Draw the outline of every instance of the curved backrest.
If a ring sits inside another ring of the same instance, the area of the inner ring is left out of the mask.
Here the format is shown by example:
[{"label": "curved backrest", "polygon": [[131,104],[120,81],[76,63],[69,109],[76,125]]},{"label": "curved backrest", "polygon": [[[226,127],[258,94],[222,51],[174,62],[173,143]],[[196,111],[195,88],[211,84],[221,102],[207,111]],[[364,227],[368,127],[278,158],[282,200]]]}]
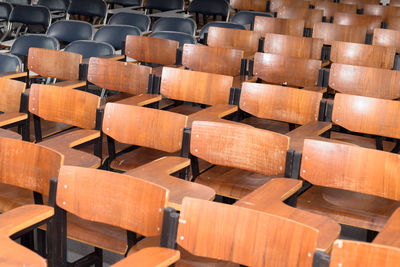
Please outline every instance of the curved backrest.
[{"label": "curved backrest", "polygon": [[270,0],[270,4],[269,8],[271,12],[278,12],[283,8],[307,8],[309,7],[309,3],[304,1],[290,0]]},{"label": "curved backrest", "polygon": [[375,45],[389,47],[395,47],[396,49],[396,53],[400,53],[400,31],[387,29],[374,29],[373,35],[373,39],[372,44]]},{"label": "curved backrest", "polygon": [[264,46],[264,52],[267,53],[303,58],[314,59],[321,59],[322,48],[323,46],[323,39],[302,37],[285,35],[269,33],[265,35]]},{"label": "curved backrest", "polygon": [[37,4],[39,5],[46,6],[51,11],[59,11],[66,12],[68,8],[69,4],[69,0],[38,0]]},{"label": "curved backrest", "polygon": [[313,28],[314,24],[320,22],[322,22],[323,12],[322,10],[305,8],[284,7],[278,11],[278,15],[277,16],[278,18],[293,19],[298,19],[306,21],[304,27],[307,28]]},{"label": "curved backrest", "polygon": [[241,69],[241,61],[244,55],[243,51],[235,49],[227,48],[216,47],[212,47],[201,45],[185,44],[183,48],[182,65],[192,70],[197,71],[213,73],[231,76],[236,76],[240,75]]},{"label": "curved backrest", "polygon": [[387,99],[396,99],[400,98],[400,74],[398,71],[386,69],[342,64],[333,63],[330,69],[329,86],[340,93]]},{"label": "curved backrest", "polygon": [[105,25],[96,32],[93,38],[93,40],[100,42],[104,42],[109,44],[113,46],[115,50],[121,50],[126,39],[127,34],[128,35],[141,35],[141,33],[140,29],[134,26],[122,25]]},{"label": "curved backrest", "polygon": [[189,12],[193,12],[202,14],[207,15],[217,15],[221,16],[224,18],[228,17],[229,11],[229,5],[227,1],[223,0],[194,0],[189,4],[188,11]]},{"label": "curved backrest", "polygon": [[256,16],[254,24],[254,31],[261,35],[265,35],[267,33],[272,33],[288,35],[297,36],[302,37],[304,30],[304,20],[292,19],[274,18],[262,17]]},{"label": "curved backrest", "polygon": [[32,47],[29,50],[28,57],[27,66],[29,70],[44,77],[48,77],[55,78],[62,80],[67,80],[74,81],[79,80],[79,66],[82,62],[82,55],[70,52]]},{"label": "curved backrest", "polygon": [[194,36],[189,34],[177,32],[169,31],[164,31],[160,32],[154,32],[148,36],[151,37],[165,39],[171,40],[179,42],[179,46],[181,47],[185,44],[195,44],[196,42],[196,40]]},{"label": "curved backrest", "polygon": [[330,60],[335,63],[339,63],[346,64],[379,68],[392,69],[394,64],[394,61],[396,50],[394,47],[387,47],[372,45],[361,44],[344,42],[334,41],[331,49]]},{"label": "curved backrest", "polygon": [[0,78],[0,91],[2,95],[0,99],[0,111],[5,113],[14,112],[19,112],[20,110],[21,94],[25,91],[26,87],[26,83],[20,81],[4,78]]},{"label": "curved backrest", "polygon": [[17,56],[10,54],[5,54],[1,53],[0,56],[0,73],[11,72],[17,72],[22,71],[22,64],[21,60]]},{"label": "curved backrest", "polygon": [[156,236],[161,234],[163,211],[168,201],[169,191],[165,188],[147,181],[130,176],[101,170],[71,166],[62,166],[58,179],[57,197],[56,202],[59,207],[86,220],[103,223],[126,229],[144,236]]},{"label": "curved backrest", "polygon": [[115,103],[107,103],[106,106],[102,129],[105,134],[122,143],[146,147],[172,153],[178,151],[182,148],[182,144],[183,130],[186,126],[187,122],[187,116],[172,112],[136,106],[127,105]]},{"label": "curved backrest", "polygon": [[13,6],[22,5],[31,5],[31,0],[6,0],[3,2],[6,2],[12,4]]},{"label": "curved backrest", "polygon": [[29,97],[29,111],[34,114],[45,120],[64,123],[86,129],[94,129],[96,122],[96,110],[100,105],[100,97],[90,93],[69,88],[54,86],[55,85],[36,84],[32,84]]},{"label": "curved backrest", "polygon": [[390,29],[396,30],[400,30],[400,17],[389,17],[387,20],[387,28]]},{"label": "curved backrest", "polygon": [[93,30],[92,25],[87,22],[81,21],[64,20],[60,20],[55,22],[51,24],[47,31],[47,35],[54,37],[61,42],[65,42],[70,43],[77,40],[91,40],[92,38]]},{"label": "curved backrest", "polygon": [[379,0],[341,0],[340,3],[347,4],[356,4],[358,9],[362,9],[366,4],[374,4],[378,5],[382,2]]},{"label": "curved backrest", "polygon": [[267,3],[270,1],[266,0],[255,0],[251,1],[243,0],[230,0],[230,4],[232,8],[240,10],[250,10],[263,12],[267,11]]},{"label": "curved backrest", "polygon": [[246,30],[246,27],[243,25],[235,23],[230,22],[214,21],[208,23],[201,28],[199,35],[200,39],[204,39],[206,32],[208,35],[208,31],[210,27],[217,27],[228,28],[237,29]]},{"label": "curved backrest", "polygon": [[107,13],[107,4],[102,0],[71,0],[68,10],[69,15],[70,14],[77,15],[89,16],[93,16],[102,18],[106,18],[105,17]]},{"label": "curved backrest", "polygon": [[167,0],[169,1],[161,0],[147,0],[145,4],[145,9],[154,9],[162,11],[176,10],[177,9],[182,10],[184,6],[184,1],[182,0]]},{"label": "curved backrest", "polygon": [[396,138],[400,138],[400,120],[397,115],[400,110],[400,103],[397,101],[382,99],[360,96],[341,94],[336,94],[333,108],[332,121],[336,124],[341,126],[351,131],[388,137]]},{"label": "curved backrest", "polygon": [[151,21],[150,17],[147,16],[143,14],[129,13],[120,12],[112,16],[109,21],[108,24],[113,25],[126,25],[135,26],[139,28],[142,32],[145,32],[149,30],[150,25]]},{"label": "curved backrest", "polygon": [[378,4],[365,4],[363,7],[363,14],[369,15],[378,16],[382,17],[383,21],[388,21],[386,20],[390,17],[396,17],[400,16],[400,7],[390,6],[385,6]]},{"label": "curved backrest", "polygon": [[379,28],[381,27],[382,17],[378,16],[364,15],[357,14],[341,13],[339,12],[334,14],[334,21],[333,21],[335,24],[344,25],[362,26],[367,27],[367,33],[372,34],[374,29],[375,28]]},{"label": "curved backrest", "polygon": [[318,120],[319,108],[323,93],[312,91],[281,86],[246,82],[242,86],[239,106],[243,110],[259,118],[269,119],[302,125],[311,122]]},{"label": "curved backrest", "polygon": [[2,2],[0,4],[0,19],[2,20],[6,20],[8,21],[10,13],[13,8],[13,7],[10,3]]},{"label": "curved backrest", "polygon": [[318,82],[319,72],[322,62],[319,60],[299,58],[265,53],[256,53],[254,60],[254,75],[259,78],[267,82],[282,85],[282,84],[299,87],[309,87],[316,86]]},{"label": "curved backrest", "polygon": [[88,74],[87,79],[90,82],[101,88],[135,95],[147,93],[148,85],[148,79],[146,79],[151,73],[151,67],[136,64],[92,57],[89,62]]},{"label": "curved backrest", "polygon": [[321,22],[315,24],[313,28],[313,32],[312,37],[315,38],[320,38],[324,40],[324,44],[331,45],[335,41],[339,41],[364,44],[366,39],[367,30],[367,26],[360,26],[340,25],[329,23],[325,23]]},{"label": "curved backrest", "polygon": [[17,56],[27,56],[29,51],[29,48],[33,47],[51,49],[58,50],[59,48],[59,42],[53,37],[45,35],[25,35],[16,39],[12,46],[9,53],[13,54]]},{"label": "curved backrest", "polygon": [[178,18],[169,17],[165,18],[160,18],[153,24],[152,28],[152,32],[167,31],[180,32],[185,33],[190,35],[194,35],[197,27],[195,21],[189,18]]},{"label": "curved backrest", "polygon": [[231,22],[236,23],[243,25],[254,25],[254,20],[256,16],[265,17],[273,17],[272,14],[268,13],[252,11],[241,11],[237,13],[231,18]]},{"label": "curved backrest", "polygon": [[124,7],[133,6],[141,6],[143,1],[144,0],[108,0],[107,3],[112,4],[116,4],[120,5]]},{"label": "curved backrest", "polygon": [[298,266],[300,262],[306,266],[311,266],[318,235],[318,230],[283,217],[279,217],[271,214],[231,205],[191,198],[184,198],[178,225],[177,242],[184,249],[194,255],[228,261],[247,266],[261,267],[276,263],[280,266]]},{"label": "curved backrest", "polygon": [[78,41],[75,41],[66,46],[64,50],[67,51],[77,53],[82,55],[83,59],[93,57],[105,56],[114,54],[115,50],[114,49],[111,45],[107,43],[88,40],[82,40]]},{"label": "curved backrest", "polygon": [[50,12],[48,8],[43,6],[15,6],[12,10],[9,17],[9,21],[13,23],[22,23],[28,25],[40,25],[47,29],[47,28],[50,24],[51,20],[51,17]]},{"label": "curved backrest", "polygon": [[284,175],[285,166],[286,152],[289,146],[289,137],[281,134],[244,125],[225,123],[221,122],[199,121],[193,121],[192,128],[190,146],[190,153],[199,158],[216,165],[226,166],[255,172],[266,175]]},{"label": "curved backrest", "polygon": [[229,96],[233,81],[233,77],[224,75],[201,72],[180,69],[167,67],[163,67],[162,73],[160,90],[161,94],[170,99],[192,102],[208,105],[225,104],[229,104]]},{"label": "curved backrest", "polygon": [[357,7],[356,5],[348,4],[336,3],[322,0],[318,0],[314,5],[316,10],[317,9],[323,10],[323,16],[329,19],[329,18],[333,17],[336,12],[351,13],[355,14],[357,11]]},{"label": "curved backrest", "polygon": [[304,142],[300,173],[302,178],[315,185],[327,187],[343,189],[382,197],[396,200],[400,200],[399,181],[397,173],[400,171],[400,158],[396,154],[357,146],[338,143],[306,139]]},{"label": "curved backrest", "polygon": [[58,176],[60,167],[63,165],[64,157],[57,152],[45,147],[35,144],[23,141],[0,137],[0,155],[2,159],[0,162],[0,183],[9,184],[37,192],[45,195],[49,195],[49,189],[50,179],[54,178]]}]

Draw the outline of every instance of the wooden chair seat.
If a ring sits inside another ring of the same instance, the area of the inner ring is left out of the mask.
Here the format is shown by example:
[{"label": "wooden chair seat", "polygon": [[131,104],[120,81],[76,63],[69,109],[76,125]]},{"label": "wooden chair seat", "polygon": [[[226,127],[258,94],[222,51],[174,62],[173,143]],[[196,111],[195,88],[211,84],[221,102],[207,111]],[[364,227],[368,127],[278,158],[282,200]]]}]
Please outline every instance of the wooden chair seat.
[{"label": "wooden chair seat", "polygon": [[8,113],[0,114],[0,127],[22,121],[28,118],[28,115],[25,113],[15,112],[12,112]]},{"label": "wooden chair seat", "polygon": [[3,137],[13,139],[20,140],[22,136],[17,133],[10,130],[8,130],[0,128],[0,137]]},{"label": "wooden chair seat", "polygon": [[313,186],[302,194],[297,201],[297,207],[305,210],[327,216],[342,224],[349,225],[371,230],[380,231],[393,212],[400,206],[399,202],[392,200],[374,196],[343,190],[318,186]]},{"label": "wooden chair seat", "polygon": [[[367,148],[376,149],[376,139],[362,136],[355,135],[332,131],[331,134],[331,139],[333,140],[351,144],[355,144],[355,145]],[[395,143],[387,141],[383,141],[383,150],[386,151],[390,151],[394,148],[395,144]]]},{"label": "wooden chair seat", "polygon": [[34,200],[32,191],[18,187],[1,183],[0,184],[0,212],[3,213],[12,209],[19,207],[23,205],[32,204],[34,204]]}]

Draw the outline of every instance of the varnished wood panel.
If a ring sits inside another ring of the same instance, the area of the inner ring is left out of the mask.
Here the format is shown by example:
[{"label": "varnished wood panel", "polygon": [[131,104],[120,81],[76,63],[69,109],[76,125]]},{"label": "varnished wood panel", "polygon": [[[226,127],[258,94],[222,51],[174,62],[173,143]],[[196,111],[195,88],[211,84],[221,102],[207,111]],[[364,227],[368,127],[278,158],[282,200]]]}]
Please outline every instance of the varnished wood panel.
[{"label": "varnished wood panel", "polygon": [[302,58],[317,59],[317,60],[321,59],[321,52],[323,44],[323,40],[322,39],[302,37],[293,36],[277,34],[270,33],[265,35],[264,48],[264,53],[269,53]]},{"label": "varnished wood panel", "polygon": [[373,4],[378,5],[380,4],[380,0],[341,0],[340,3],[347,4],[356,4],[358,9],[360,9],[364,7],[364,5],[369,4]]},{"label": "varnished wood panel", "polygon": [[192,70],[197,71],[206,72],[225,75],[232,76],[236,76],[240,75],[241,61],[244,55],[243,51],[235,49],[219,47],[212,47],[201,45],[189,44],[185,44],[183,48],[182,65]]},{"label": "varnished wood panel", "polygon": [[161,186],[134,177],[107,171],[85,168],[69,166],[62,167],[58,178],[57,199],[57,205],[62,208],[86,220],[99,222],[123,228],[145,236],[156,236],[161,234],[163,209],[164,209],[168,200],[169,191]]},{"label": "varnished wood panel", "polygon": [[148,247],[150,248],[145,248],[131,255],[112,265],[112,267],[129,267],[134,266],[153,267],[165,267],[169,266],[179,260],[180,252],[177,250],[160,247]]},{"label": "varnished wood panel", "polygon": [[63,164],[64,158],[61,154],[49,149],[35,144],[22,141],[5,138],[0,138],[0,156],[2,160],[0,162],[0,179],[1,183],[13,185],[48,195],[50,179],[58,176],[59,169]]},{"label": "varnished wood panel", "polygon": [[267,82],[277,84],[286,84],[290,86],[304,87],[309,86],[316,86],[318,81],[318,77],[321,66],[321,61],[319,60],[307,59],[278,55],[263,53],[256,53],[254,60],[254,76],[255,76]]},{"label": "varnished wood panel", "polygon": [[363,148],[351,145],[313,140],[307,139],[304,143],[301,167],[300,172],[301,177],[315,185],[348,190],[387,198],[389,199],[400,200],[400,183],[397,175],[400,170],[400,159],[397,154],[371,149]]},{"label": "varnished wood panel", "polygon": [[330,59],[333,63],[337,63],[370,67],[389,69],[393,68],[396,49],[393,47],[386,47],[373,45],[361,44],[345,42],[334,41],[332,45]]},{"label": "varnished wood panel", "polygon": [[148,78],[151,73],[152,69],[149,67],[137,64],[130,63],[92,57],[89,62],[88,77],[88,81],[96,85],[101,88],[127,93],[134,95],[147,93],[148,89]]},{"label": "varnished wood panel", "polygon": [[144,36],[140,36],[128,35],[126,39],[125,52],[126,55],[138,61],[143,62],[165,65],[172,65],[176,63],[176,51],[179,46],[179,42],[171,40]]},{"label": "varnished wood panel", "polygon": [[390,6],[393,6],[400,7],[400,1],[398,0],[390,0]]},{"label": "varnished wood panel", "polygon": [[363,6],[364,13],[362,14],[370,15],[379,16],[383,18],[383,21],[388,21],[386,20],[390,17],[396,17],[400,16],[400,7],[390,6],[385,6],[377,4],[367,4]]},{"label": "varnished wood panel", "polygon": [[29,111],[43,119],[55,122],[59,122],[80,127],[86,129],[94,129],[96,122],[96,110],[100,104],[100,97],[90,93],[69,88],[60,87],[51,85],[36,84],[32,84],[30,91],[29,102]]},{"label": "varnished wood panel", "polygon": [[285,218],[254,210],[214,202],[185,198],[179,220],[177,240],[178,245],[194,255],[235,262],[242,265],[259,267],[264,266],[311,266],[317,237],[318,231],[310,227]]},{"label": "varnished wood panel", "polygon": [[400,237],[399,239],[400,231],[400,222],[399,224],[400,216],[400,208],[398,208],[390,217],[383,228],[376,237],[373,241],[374,244],[378,244],[395,247],[400,247]]},{"label": "varnished wood panel", "polygon": [[20,81],[9,79],[4,78],[0,78],[0,90],[1,94],[0,101],[0,111],[5,113],[12,112],[19,112],[20,110],[20,105],[21,93],[25,92],[26,84],[26,83]]},{"label": "varnished wood panel", "polygon": [[378,98],[391,99],[395,99],[400,98],[400,75],[399,71],[368,67],[358,66],[333,63],[330,70],[329,86],[340,93],[365,96]]},{"label": "varnished wood panel", "polygon": [[320,22],[322,22],[323,12],[322,10],[303,8],[286,7],[281,9],[278,12],[278,18],[293,19],[300,19],[305,21],[305,23],[304,27],[307,28],[313,28],[314,24]]},{"label": "varnished wood panel", "polygon": [[106,135],[110,136],[119,142],[124,143],[152,148],[168,152],[175,152],[181,149],[182,143],[183,131],[187,122],[187,116],[171,112],[141,107],[112,103],[107,103],[103,123],[103,131]]},{"label": "varnished wood panel", "polygon": [[319,107],[322,97],[322,93],[299,89],[281,86],[246,82],[243,84],[240,99],[240,108],[245,111],[257,117],[276,120],[303,125],[309,122],[316,121],[318,118]]},{"label": "varnished wood panel", "polygon": [[262,36],[268,33],[284,34],[285,35],[299,36],[299,37],[303,36],[304,28],[305,23],[304,20],[298,19],[294,19],[274,18],[268,17],[256,16],[254,24],[254,31],[258,33]]},{"label": "varnished wood panel", "polygon": [[190,153],[213,164],[237,168],[255,172],[266,175],[281,175],[284,173],[286,152],[289,145],[289,137],[276,133],[243,125],[216,122],[196,121],[192,124]]},{"label": "varnished wood panel", "polygon": [[30,47],[28,55],[28,61],[27,65],[29,70],[40,75],[44,77],[48,77],[55,78],[62,80],[79,80],[79,65],[82,61],[82,55],[75,53],[63,51],[48,49]]},{"label": "varnished wood panel", "polygon": [[301,0],[270,0],[270,11],[273,12],[279,12],[280,9],[285,8],[307,8],[309,7],[309,3],[305,1]]},{"label": "varnished wood panel", "polygon": [[373,40],[372,44],[375,45],[388,47],[392,47],[396,48],[396,53],[400,53],[400,31],[396,30],[384,29],[374,29]]},{"label": "varnished wood panel", "polygon": [[387,20],[387,29],[398,30],[400,30],[400,17],[389,17]]},{"label": "varnished wood panel", "polygon": [[208,46],[215,47],[219,47],[232,48],[244,51],[244,57],[252,57],[258,50],[259,40],[261,36],[260,34],[254,31],[235,29],[216,27],[210,27],[208,33],[207,42]]},{"label": "varnished wood panel", "polygon": [[230,87],[231,89],[234,77],[217,74],[172,68],[164,67],[162,73],[160,90],[161,94],[171,99],[210,105],[221,104],[229,104]]},{"label": "varnished wood panel", "polygon": [[230,2],[230,6],[235,9],[242,10],[251,10],[256,11],[265,12],[267,8],[267,4],[268,0],[254,0],[250,2],[251,1],[245,0],[231,0]]},{"label": "varnished wood panel", "polygon": [[315,9],[318,9],[323,10],[323,16],[324,16],[328,19],[334,16],[334,13],[339,12],[347,13],[351,13],[355,14],[357,10],[357,6],[352,4],[347,4],[337,3],[319,0],[315,4]]},{"label": "varnished wood panel", "polygon": [[340,41],[364,44],[366,39],[367,27],[339,25],[330,23],[326,23],[320,22],[322,23],[316,23],[313,28],[313,38],[320,38],[324,40],[324,44],[331,45],[335,41]]},{"label": "varnished wood panel", "polygon": [[400,111],[400,102],[391,100],[380,99],[368,97],[350,95],[340,94],[336,94],[333,111],[332,120],[335,123],[342,126],[351,131],[379,135],[396,138],[400,138],[400,119],[397,115]]},{"label": "varnished wood panel", "polygon": [[354,14],[338,12],[334,14],[334,24],[345,25],[362,26],[367,27],[367,33],[368,33],[372,34],[374,29],[376,28],[380,28],[381,27],[382,17],[378,16],[366,15]]}]

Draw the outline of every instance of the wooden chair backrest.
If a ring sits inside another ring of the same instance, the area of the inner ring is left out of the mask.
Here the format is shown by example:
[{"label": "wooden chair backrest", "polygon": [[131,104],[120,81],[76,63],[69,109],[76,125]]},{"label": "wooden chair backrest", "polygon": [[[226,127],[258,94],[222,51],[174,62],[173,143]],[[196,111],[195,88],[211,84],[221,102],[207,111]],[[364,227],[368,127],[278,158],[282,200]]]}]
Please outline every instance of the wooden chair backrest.
[{"label": "wooden chair backrest", "polygon": [[51,49],[37,48],[31,47],[29,49],[27,65],[28,69],[44,77],[48,77],[55,78],[62,80],[79,80],[79,66],[82,62],[82,55],[76,53],[56,50]]},{"label": "wooden chair backrest", "polygon": [[331,45],[335,41],[340,41],[364,44],[366,39],[367,27],[339,25],[330,23],[326,23],[320,22],[322,23],[316,23],[313,28],[313,35],[312,33],[313,38],[320,38],[324,40],[324,44]]},{"label": "wooden chair backrest", "polygon": [[400,0],[390,0],[390,4],[389,2],[390,6],[393,6],[400,7]]},{"label": "wooden chair backrest", "polygon": [[290,86],[303,87],[316,86],[318,82],[319,71],[321,68],[321,60],[307,59],[293,57],[263,53],[256,53],[254,60],[254,76],[255,76],[269,83],[277,84],[281,85],[286,84]]},{"label": "wooden chair backrest", "polygon": [[387,47],[372,45],[352,43],[346,42],[334,41],[332,45],[330,57],[330,61],[334,63],[339,63],[353,65],[372,67],[388,69],[392,69],[393,68],[396,51],[395,47]]},{"label": "wooden chair backrest", "polygon": [[0,78],[0,95],[1,93],[0,102],[0,111],[5,113],[12,112],[19,112],[20,110],[20,106],[21,94],[25,91],[26,87],[26,83],[20,81],[9,79],[4,78]]},{"label": "wooden chair backrest", "polygon": [[398,30],[400,30],[400,17],[389,17],[387,20],[387,29]]},{"label": "wooden chair backrest", "polygon": [[230,2],[230,6],[235,9],[242,10],[248,10],[264,12],[267,10],[267,4],[268,0],[254,0],[250,2],[251,1],[245,0],[231,0]]},{"label": "wooden chair backrest", "polygon": [[194,121],[192,126],[190,150],[191,154],[213,164],[241,169],[255,172],[267,175],[283,175],[285,168],[285,158],[289,143],[289,137],[273,132],[244,125],[232,124],[219,122],[199,121]]},{"label": "wooden chair backrest", "polygon": [[148,78],[152,71],[150,67],[132,63],[92,57],[89,62],[89,66],[87,80],[100,88],[127,93],[134,95],[144,94],[148,92]]},{"label": "wooden chair backrest", "polygon": [[367,67],[333,63],[331,66],[330,71],[329,86],[340,93],[364,96],[387,99],[396,99],[400,98],[400,74],[398,71],[378,68]]},{"label": "wooden chair backrest", "polygon": [[385,6],[377,4],[367,4],[363,6],[363,14],[369,15],[378,16],[382,17],[385,22],[390,17],[396,17],[400,16],[400,7],[390,6]]},{"label": "wooden chair backrest", "polygon": [[0,155],[2,160],[0,162],[0,182],[2,183],[16,186],[37,192],[48,196],[49,190],[50,179],[58,176],[59,170],[64,161],[64,156],[48,148],[35,144],[23,141],[5,138],[0,137]]},{"label": "wooden chair backrest", "polygon": [[396,53],[400,53],[400,30],[380,29],[374,29],[373,37],[373,41],[372,44],[375,45],[389,47],[393,47],[396,49]]},{"label": "wooden chair backrest", "polygon": [[348,4],[337,3],[320,0],[315,3],[315,9],[318,9],[323,10],[323,16],[324,16],[329,19],[331,17],[333,17],[336,12],[351,13],[355,14],[357,10],[357,6],[356,5]]},{"label": "wooden chair backrest", "polygon": [[286,218],[255,210],[236,206],[190,198],[184,198],[178,226],[177,243],[193,255],[229,261],[247,266],[262,267],[276,263],[280,266],[296,266],[300,265],[311,266],[318,234],[318,230]]},{"label": "wooden chair backrest", "polygon": [[374,4],[379,5],[381,0],[341,0],[340,3],[347,4],[353,4],[357,5],[357,8],[360,9],[364,7],[364,5],[369,4]]},{"label": "wooden chair backrest", "polygon": [[280,9],[285,8],[309,8],[309,3],[305,1],[301,0],[270,0],[270,11],[273,12],[279,12]]},{"label": "wooden chair backrest", "polygon": [[371,267],[378,266],[385,267],[396,266],[400,261],[400,249],[396,247],[382,245],[370,243],[356,241],[344,240],[336,240],[334,244],[331,257],[330,266],[337,266],[341,265],[346,266],[358,266]]},{"label": "wooden chair backrest", "polygon": [[140,36],[128,35],[126,38],[125,50],[125,54],[129,57],[141,62],[151,63],[163,65],[172,65],[176,63],[176,52],[179,46],[179,42],[171,40],[164,39],[145,36]]},{"label": "wooden chair backrest", "polygon": [[256,16],[254,23],[254,31],[258,33],[262,36],[268,33],[285,34],[283,35],[299,36],[299,37],[303,36],[304,28],[305,23],[304,20],[296,19],[291,19],[275,18],[260,16]]},{"label": "wooden chair backrest", "polygon": [[229,104],[230,91],[233,81],[233,77],[224,75],[202,72],[186,70],[175,68],[164,67],[162,73],[160,90],[161,94],[168,98],[176,100],[192,102],[208,105],[225,104]]},{"label": "wooden chair backrest", "polygon": [[[322,93],[282,86],[253,83],[247,83],[247,82],[242,85],[240,100],[240,108],[245,111],[257,117],[261,118],[270,119],[292,123],[303,125],[309,122],[318,121],[319,107],[322,97]],[[286,112],[282,112],[283,109]]]},{"label": "wooden chair backrest", "polygon": [[379,28],[381,27],[382,17],[378,16],[366,15],[354,14],[338,12],[334,14],[334,21],[332,21],[336,24],[343,25],[363,26],[367,27],[367,33],[372,34],[374,29],[375,28]]},{"label": "wooden chair backrest", "polygon": [[244,51],[244,57],[251,57],[258,51],[259,41],[261,35],[254,31],[235,29],[216,27],[210,27],[208,33],[207,42],[208,46],[215,47],[219,47],[232,48]]},{"label": "wooden chair backrest", "polygon": [[285,35],[277,34],[270,33],[265,35],[264,46],[264,53],[276,54],[295,57],[321,60],[321,53],[323,45],[323,40],[316,38],[301,37]]},{"label": "wooden chair backrest", "polygon": [[305,23],[304,27],[307,28],[313,28],[314,24],[320,22],[322,22],[323,12],[322,10],[304,8],[284,7],[278,11],[277,17],[279,18],[292,19],[300,19],[305,21]]},{"label": "wooden chair backrest", "polygon": [[392,100],[381,99],[361,96],[341,94],[336,94],[333,110],[332,121],[336,124],[341,126],[351,131],[362,133],[389,137],[396,138],[400,138],[400,119],[398,115],[400,111],[400,102]]},{"label": "wooden chair backrest", "polygon": [[152,148],[172,153],[180,150],[182,146],[183,131],[187,123],[187,116],[176,113],[160,110],[136,106],[113,103],[107,103],[106,105],[102,129],[105,134],[122,143]]},{"label": "wooden chair backrest", "polygon": [[168,201],[169,191],[165,188],[142,179],[113,172],[101,170],[71,166],[63,166],[60,171],[58,180],[57,197],[57,205],[63,209],[84,219],[91,221],[103,223],[126,229],[144,236],[156,236],[161,235],[163,211]]},{"label": "wooden chair backrest", "polygon": [[241,61],[244,55],[243,51],[235,49],[219,47],[211,47],[202,45],[188,44],[183,45],[182,65],[192,70],[197,71],[226,75],[231,76],[236,76],[240,75],[241,65]]},{"label": "wooden chair backrest", "polygon": [[96,110],[100,105],[100,97],[90,93],[74,89],[51,85],[37,84],[32,84],[30,89],[29,104],[29,112],[36,115],[45,120],[63,123],[86,129],[94,129],[96,125]]},{"label": "wooden chair backrest", "polygon": [[398,173],[400,170],[400,157],[393,153],[350,145],[339,143],[327,142],[316,140],[306,139],[304,142],[300,173],[301,177],[314,185],[341,189],[378,196],[395,200],[400,200],[400,182],[398,178]]}]

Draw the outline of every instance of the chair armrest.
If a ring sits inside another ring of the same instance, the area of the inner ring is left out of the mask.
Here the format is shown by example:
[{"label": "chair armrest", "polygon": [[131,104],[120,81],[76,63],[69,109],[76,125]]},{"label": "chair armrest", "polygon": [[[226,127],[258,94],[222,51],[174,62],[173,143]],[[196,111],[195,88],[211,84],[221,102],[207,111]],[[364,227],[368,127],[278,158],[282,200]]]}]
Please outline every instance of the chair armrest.
[{"label": "chair armrest", "polygon": [[314,121],[301,126],[290,132],[286,134],[286,135],[290,137],[290,149],[294,149],[297,152],[302,152],[304,140],[307,139],[313,139],[317,137],[332,128],[332,123],[328,122]]},{"label": "chair armrest", "polygon": [[400,249],[400,208],[397,208],[396,210],[391,216],[383,228],[376,237],[373,242],[374,244],[378,244],[396,247]]},{"label": "chair armrest", "polygon": [[324,93],[327,92],[327,87],[324,87],[314,86],[312,87],[304,87],[303,90],[307,90],[311,91]]},{"label": "chair armrest", "polygon": [[156,247],[148,247],[150,248],[145,248],[135,253],[130,255],[124,259],[111,266],[114,267],[128,267],[132,266],[153,267],[165,267],[170,265],[178,261],[180,257],[180,251],[166,248]]},{"label": "chair armrest", "polygon": [[0,76],[2,78],[6,78],[10,79],[17,78],[25,77],[27,76],[27,72],[4,72],[6,73],[1,73]]},{"label": "chair armrest", "polygon": [[[194,120],[195,121],[219,121],[229,123],[239,123],[233,121],[223,120],[222,118],[237,111],[238,111],[238,107],[236,105],[218,104],[192,114],[188,116],[188,126],[186,127],[190,127]],[[239,124],[243,125],[242,123]]]},{"label": "chair armrest", "polygon": [[122,55],[115,54],[111,55],[101,56],[100,58],[113,60],[117,60],[116,61],[125,59],[125,55]]},{"label": "chair armrest", "polygon": [[11,113],[6,113],[0,114],[0,127],[1,127],[12,124],[17,122],[22,121],[28,118],[28,116],[26,113],[14,112],[9,112]]},{"label": "chair armrest", "polygon": [[143,94],[139,95],[130,97],[120,100],[119,100],[114,103],[127,104],[125,105],[143,106],[148,105],[159,101],[162,100],[162,96],[157,94]]},{"label": "chair armrest", "polygon": [[86,85],[86,81],[83,81],[78,80],[74,81],[66,81],[58,82],[54,84],[56,86],[68,88],[72,88],[73,89],[81,87]]}]

